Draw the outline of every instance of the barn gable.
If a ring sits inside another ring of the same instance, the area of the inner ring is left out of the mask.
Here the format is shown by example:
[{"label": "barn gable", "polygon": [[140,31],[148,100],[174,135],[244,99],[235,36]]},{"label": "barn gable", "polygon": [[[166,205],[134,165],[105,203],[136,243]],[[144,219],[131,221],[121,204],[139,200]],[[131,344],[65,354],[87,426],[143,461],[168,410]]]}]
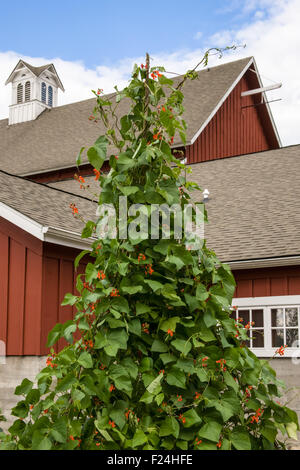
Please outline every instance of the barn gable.
[{"label": "barn gable", "polygon": [[194,163],[221,158],[280,148],[281,144],[280,139],[265,97],[262,93],[243,97],[242,92],[254,89],[259,88],[261,83],[254,60],[232,88],[225,100],[222,100],[222,104],[214,110],[215,112],[199,130],[192,140],[191,145],[186,147],[186,157],[188,163]]}]

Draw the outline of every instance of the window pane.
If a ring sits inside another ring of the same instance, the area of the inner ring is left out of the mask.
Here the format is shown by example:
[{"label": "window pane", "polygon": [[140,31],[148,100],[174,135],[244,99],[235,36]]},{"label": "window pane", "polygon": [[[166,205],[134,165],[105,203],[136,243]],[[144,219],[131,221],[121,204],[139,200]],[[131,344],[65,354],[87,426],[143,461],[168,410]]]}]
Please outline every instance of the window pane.
[{"label": "window pane", "polygon": [[46,84],[43,82],[41,86],[41,98],[42,102],[46,103]]},{"label": "window pane", "polygon": [[52,107],[53,105],[53,90],[52,86],[49,86],[48,89],[48,105]]},{"label": "window pane", "polygon": [[252,325],[256,328],[257,327],[262,327],[264,326],[263,319],[263,311],[262,309],[258,309],[256,310],[252,310],[252,322],[254,322],[254,325]]},{"label": "window pane", "polygon": [[264,330],[262,329],[256,329],[258,330],[253,330],[251,331],[252,341],[252,347],[254,347],[259,348],[257,347],[263,348],[264,346]]},{"label": "window pane", "polygon": [[248,323],[249,323],[250,319],[249,314],[249,310],[238,310],[238,316],[241,320],[241,322],[242,322],[244,326]]},{"label": "window pane", "polygon": [[[286,329],[286,345],[289,347],[298,347],[298,329]],[[296,340],[296,344],[293,345],[293,344]]]},{"label": "window pane", "polygon": [[236,310],[232,310],[230,314],[230,317],[235,320],[236,320],[237,316],[237,311]]},{"label": "window pane", "polygon": [[298,324],[298,313],[297,308],[287,308],[285,309],[286,321],[286,326],[297,326]]},{"label": "window pane", "polygon": [[27,81],[25,84],[25,102],[31,101],[30,100],[30,87],[31,89],[30,81]]},{"label": "window pane", "polygon": [[272,326],[277,327],[282,327],[284,323],[283,322],[283,310],[282,308],[279,308],[275,309],[271,309],[271,321]]},{"label": "window pane", "polygon": [[272,347],[277,347],[284,346],[284,330],[282,329],[273,329],[272,332]]},{"label": "window pane", "polygon": [[17,103],[22,103],[23,101],[23,86],[22,84],[18,84],[17,91]]}]

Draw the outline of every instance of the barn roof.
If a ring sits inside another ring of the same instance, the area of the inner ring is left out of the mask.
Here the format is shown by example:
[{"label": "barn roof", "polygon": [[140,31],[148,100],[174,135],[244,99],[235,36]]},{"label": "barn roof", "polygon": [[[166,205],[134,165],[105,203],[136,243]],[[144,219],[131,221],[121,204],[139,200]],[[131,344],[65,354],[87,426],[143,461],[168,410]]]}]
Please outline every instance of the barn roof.
[{"label": "barn roof", "polygon": [[[95,219],[97,204],[85,197],[72,194],[60,189],[55,189],[43,184],[30,181],[23,178],[0,171],[0,216],[30,233],[34,236],[43,240],[47,241],[46,232],[60,234],[61,242],[57,239],[56,243],[74,246],[74,239],[80,247],[80,238],[84,223],[72,215],[70,204],[75,204],[79,211],[79,214],[84,214],[85,220]],[[69,242],[73,239],[73,243]]]},{"label": "barn roof", "polygon": [[[222,261],[230,262],[237,266],[247,261],[262,260],[266,259],[266,266],[273,258],[280,258],[288,263],[291,257],[300,255],[300,144],[288,147],[240,156],[199,163],[191,165],[192,173],[188,178],[198,183],[202,189],[208,188],[210,194],[207,206],[209,223],[205,227],[205,234],[208,244],[216,253]],[[52,187],[63,189],[78,194],[84,194],[75,180],[51,183]],[[86,183],[90,185],[91,192],[97,189],[96,184],[93,177],[86,177]],[[203,194],[199,194],[195,200],[201,200]]]},{"label": "barn roof", "polygon": [[[100,123],[95,123],[87,120],[95,105],[95,98],[45,110],[36,120],[8,126],[8,119],[0,120],[0,168],[13,174],[26,175],[70,167],[74,166],[79,149],[84,146],[90,146],[104,131]],[[184,105],[186,110],[184,115],[187,125],[187,144],[191,144],[219,108],[235,85],[254,61],[252,57],[243,59],[202,70],[198,74],[198,80],[188,81],[184,88]],[[127,112],[129,103],[122,99],[119,109],[121,115]],[[183,144],[179,141],[174,143],[174,147]],[[175,80],[180,80],[179,76]]]},{"label": "barn roof", "polygon": [[281,257],[291,257],[300,253],[300,145],[293,146],[235,157],[191,165],[193,172],[191,178],[197,181],[202,188],[206,188],[210,191],[209,201],[207,205],[209,220],[205,232],[209,246],[213,248],[221,259],[227,262],[235,261],[237,266],[239,261]]}]

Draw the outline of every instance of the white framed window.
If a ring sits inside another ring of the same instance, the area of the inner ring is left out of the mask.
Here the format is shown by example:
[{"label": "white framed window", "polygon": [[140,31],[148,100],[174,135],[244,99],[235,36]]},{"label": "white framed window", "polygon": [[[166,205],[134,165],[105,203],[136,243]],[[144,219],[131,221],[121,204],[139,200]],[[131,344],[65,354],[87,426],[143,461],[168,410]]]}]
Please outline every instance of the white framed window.
[{"label": "white framed window", "polygon": [[48,104],[51,108],[53,105],[53,90],[52,86],[48,86]]},{"label": "white framed window", "polygon": [[22,103],[23,101],[23,86],[20,82],[17,87],[17,104]]},{"label": "white framed window", "polygon": [[42,82],[41,87],[41,101],[45,103],[46,103],[46,96],[47,90],[46,83],[44,82]]},{"label": "white framed window", "polygon": [[[284,357],[292,357],[296,354],[300,355],[300,295],[293,295],[289,296],[280,296],[245,298],[234,298],[232,302],[232,306],[236,307],[234,315],[236,320],[243,319],[242,323],[249,331],[249,340],[247,345],[258,357],[273,357],[278,349],[282,346],[285,347]],[[280,357],[277,353],[276,357]]]},{"label": "white framed window", "polygon": [[30,81],[27,81],[25,84],[25,102],[26,102],[30,101],[31,95],[31,85]]}]

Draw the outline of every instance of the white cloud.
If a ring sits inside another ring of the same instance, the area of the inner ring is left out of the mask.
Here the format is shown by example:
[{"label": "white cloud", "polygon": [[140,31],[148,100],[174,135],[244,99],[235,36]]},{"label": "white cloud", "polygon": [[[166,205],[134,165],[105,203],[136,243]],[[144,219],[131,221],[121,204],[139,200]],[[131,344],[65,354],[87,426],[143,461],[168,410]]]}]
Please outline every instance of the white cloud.
[{"label": "white cloud", "polygon": [[261,10],[257,10],[255,13],[255,18],[260,19],[261,19],[265,16],[265,12]]},{"label": "white cloud", "polygon": [[199,31],[194,35],[194,39],[198,40],[202,38],[203,37],[203,33],[200,31]]},{"label": "white cloud", "polygon": [[255,19],[251,24],[245,25],[237,31],[220,31],[210,39],[209,44],[215,41],[219,45],[224,45],[224,39],[229,43],[247,44],[246,51],[237,51],[236,57],[248,55],[254,55],[264,84],[268,85],[272,83],[269,79],[283,83],[283,87],[268,94],[269,100],[282,98],[282,100],[271,105],[272,112],[284,145],[287,145],[300,142],[299,130],[300,126],[300,88],[299,84],[300,74],[300,64],[298,60],[300,47],[299,23],[300,11],[300,0],[253,0],[251,7],[256,8],[264,7],[268,17],[261,19]]},{"label": "white cloud", "polygon": [[[247,44],[247,49],[239,49],[218,61],[217,56],[212,57],[210,63],[212,65],[252,55],[256,58],[257,64],[265,84],[273,83],[263,77],[267,77],[277,82],[283,82],[283,87],[269,94],[270,99],[283,98],[280,102],[271,105],[275,120],[284,145],[299,143],[300,113],[300,88],[299,84],[300,64],[298,60],[300,47],[299,23],[300,9],[300,0],[252,0],[247,3],[247,8],[254,12],[253,22],[241,26],[239,30],[233,30],[219,31],[206,41],[205,47],[218,46],[224,46],[232,44]],[[33,65],[41,65],[50,62],[54,63],[66,90],[64,94],[60,93],[59,104],[65,104],[92,97],[91,89],[103,88],[105,92],[113,91],[113,87],[117,84],[120,88],[126,84],[129,78],[132,67],[135,62],[139,64],[144,61],[144,57],[130,58],[125,58],[117,63],[113,67],[99,66],[94,69],[89,69],[81,62],[70,62],[54,58],[33,58],[21,57]],[[194,50],[181,50],[171,53],[162,53],[152,56],[154,65],[164,65],[167,71],[171,72],[182,73],[196,64],[202,56],[204,49],[198,48]],[[16,52],[2,52],[0,56],[0,118],[7,118],[10,101],[10,87],[4,87],[4,82],[20,57]],[[262,10],[264,15],[254,13]]]}]

